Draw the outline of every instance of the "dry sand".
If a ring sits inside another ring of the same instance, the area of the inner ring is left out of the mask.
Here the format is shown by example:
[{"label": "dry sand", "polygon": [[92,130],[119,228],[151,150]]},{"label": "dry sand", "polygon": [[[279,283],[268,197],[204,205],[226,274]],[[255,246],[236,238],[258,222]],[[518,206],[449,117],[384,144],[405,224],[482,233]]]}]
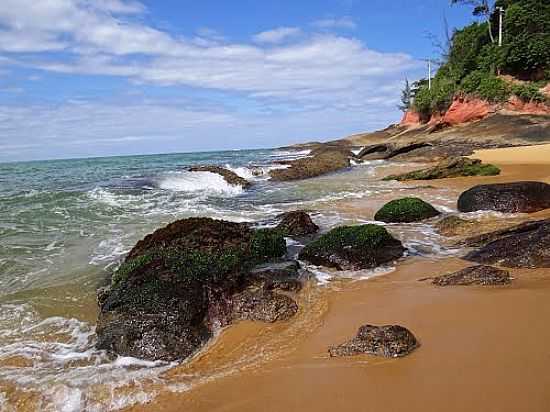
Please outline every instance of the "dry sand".
[{"label": "dry sand", "polygon": [[[228,367],[254,355],[258,360],[250,367],[244,366],[238,371],[206,382],[186,392],[161,394],[152,404],[134,407],[134,411],[373,411],[485,411],[550,411],[550,327],[550,269],[513,270],[514,282],[508,287],[437,287],[417,279],[451,272],[472,264],[456,258],[430,259],[409,257],[392,273],[365,281],[337,281],[324,288],[308,288],[302,295],[301,310],[297,318],[286,324],[268,325],[242,323],[226,330],[212,346],[188,366],[175,369],[171,374],[175,381],[184,381],[187,374],[199,375],[224,365]],[[389,360],[366,356],[342,359],[328,358],[327,347],[351,339],[360,325],[367,324],[400,324],[410,329],[420,339],[421,347],[408,357]],[[502,166],[503,175],[489,178],[446,179],[430,183],[454,188],[457,192],[480,183],[526,180],[550,181],[550,145],[525,148],[503,149],[477,152],[474,156]],[[360,211],[361,201],[348,203],[342,206]],[[546,211],[525,218],[549,217]]]}]

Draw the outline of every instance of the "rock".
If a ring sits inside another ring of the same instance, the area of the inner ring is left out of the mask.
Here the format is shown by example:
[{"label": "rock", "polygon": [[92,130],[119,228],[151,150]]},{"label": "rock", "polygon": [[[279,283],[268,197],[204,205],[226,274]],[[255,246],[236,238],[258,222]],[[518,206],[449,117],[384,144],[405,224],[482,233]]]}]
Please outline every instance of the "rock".
[{"label": "rock", "polygon": [[374,216],[375,220],[387,223],[406,223],[419,221],[434,217],[441,213],[428,203],[418,198],[409,197],[391,201],[383,206]]},{"label": "rock", "polygon": [[471,176],[492,176],[500,174],[500,169],[494,165],[488,164],[482,164],[481,160],[462,157],[452,157],[441,162],[435,166],[430,168],[422,169],[403,174],[386,176],[383,180],[396,180],[400,181],[413,180],[427,180]]},{"label": "rock", "polygon": [[514,227],[475,237],[466,240],[466,245],[477,245],[482,244],[482,247],[467,254],[464,259],[483,264],[498,264],[505,267],[516,268],[546,268],[550,267],[550,219],[540,221],[524,223]]},{"label": "rock", "polygon": [[375,326],[371,325],[360,326],[357,336],[348,342],[340,345],[329,347],[329,353],[331,357],[340,357],[357,355],[362,354],[368,354],[390,358],[406,356],[420,345],[414,335],[407,328],[397,325]]},{"label": "rock", "polygon": [[257,319],[266,319],[270,321],[290,316],[292,304],[286,297],[282,298],[263,286],[257,277],[248,274],[252,266],[286,254],[285,240],[280,233],[270,230],[253,230],[245,224],[226,222],[203,218],[192,218],[175,222],[149,235],[137,244],[120,267],[113,275],[110,289],[101,291],[98,299],[100,310],[97,326],[98,348],[120,355],[152,360],[172,361],[186,358],[196,352],[211,338],[216,327],[228,325],[243,317],[242,312],[234,313],[235,308],[240,307],[234,300],[243,301],[243,293],[253,287],[261,291],[256,293],[254,299],[246,298],[250,314],[254,302],[259,304]]},{"label": "rock", "polygon": [[319,228],[312,220],[308,213],[301,211],[290,211],[277,216],[280,221],[276,228],[281,231],[284,236],[303,236],[313,234],[318,232]]},{"label": "rock", "polygon": [[270,323],[287,320],[294,316],[298,310],[298,306],[293,299],[285,295],[277,294],[267,290],[262,290],[252,291],[248,290],[241,293],[234,295],[232,300],[233,304],[232,312],[236,320],[245,320],[260,321]]},{"label": "rock", "polygon": [[410,154],[412,152],[432,146],[430,143],[421,142],[419,143],[412,143],[398,146],[391,144],[378,144],[365,147],[357,156],[360,160],[370,160],[389,159],[406,154]]},{"label": "rock", "polygon": [[316,265],[331,267],[341,270],[356,270],[373,268],[401,257],[405,250],[400,241],[392,237],[384,227],[371,224],[366,225],[338,227],[323,235],[318,239],[308,244],[301,252],[299,258]]},{"label": "rock", "polygon": [[285,262],[270,263],[256,267],[250,273],[250,275],[257,279],[260,284],[263,284],[263,288],[269,290],[278,290],[296,292],[300,291],[302,288],[302,284],[299,271],[300,267],[298,261],[283,261]]},{"label": "rock", "polygon": [[453,236],[464,235],[473,231],[479,223],[475,221],[462,219],[457,216],[447,216],[434,224],[435,227],[441,235],[446,236]]},{"label": "rock", "polygon": [[310,178],[337,171],[351,166],[350,159],[354,157],[353,153],[347,149],[343,148],[319,148],[311,153],[310,157],[303,158],[288,162],[289,167],[284,169],[277,169],[270,171],[271,180],[276,181],[289,181]]},{"label": "rock", "polygon": [[490,266],[480,265],[466,268],[457,272],[433,278],[432,283],[438,286],[451,286],[460,285],[464,286],[477,285],[487,286],[498,285],[506,285],[512,283],[509,271],[501,270]]},{"label": "rock", "polygon": [[224,178],[226,182],[232,185],[238,185],[244,188],[249,188],[252,184],[232,171],[218,166],[194,166],[187,169],[191,172],[208,172],[220,175]]},{"label": "rock", "polygon": [[542,182],[524,181],[520,182],[482,185],[476,186],[461,194],[458,200],[458,210],[462,212],[471,212],[481,210],[492,210],[507,213],[531,213],[550,208],[550,185]]}]

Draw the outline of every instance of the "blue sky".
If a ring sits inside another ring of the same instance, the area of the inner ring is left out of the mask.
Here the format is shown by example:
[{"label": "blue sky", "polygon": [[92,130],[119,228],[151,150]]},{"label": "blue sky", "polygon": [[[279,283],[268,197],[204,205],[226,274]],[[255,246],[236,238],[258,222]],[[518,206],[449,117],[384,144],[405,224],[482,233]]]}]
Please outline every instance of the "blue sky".
[{"label": "blue sky", "polygon": [[443,36],[443,15],[452,27],[461,27],[470,20],[469,10],[461,7],[449,7],[449,0],[299,0],[204,0],[200,2],[188,0],[3,0],[0,4],[0,161],[270,147],[309,140],[327,139],[384,127],[399,120],[400,114],[396,107],[404,77],[415,79],[425,75],[424,58],[437,55],[426,33]]}]

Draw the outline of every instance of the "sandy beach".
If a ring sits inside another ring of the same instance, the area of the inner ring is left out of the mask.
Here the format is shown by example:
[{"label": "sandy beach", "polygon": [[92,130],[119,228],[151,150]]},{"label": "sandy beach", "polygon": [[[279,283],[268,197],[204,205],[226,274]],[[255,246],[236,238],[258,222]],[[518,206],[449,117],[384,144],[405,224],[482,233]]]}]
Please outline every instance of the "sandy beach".
[{"label": "sandy beach", "polygon": [[[472,265],[454,256],[439,259],[411,258],[403,260],[392,273],[363,281],[336,281],[323,288],[311,286],[302,293],[299,317],[287,323],[267,326],[244,322],[225,330],[210,348],[190,362],[169,372],[174,381],[184,382],[187,376],[207,373],[215,367],[220,375],[181,393],[162,393],[153,403],[133,407],[131,411],[335,411],[465,411],[547,411],[550,403],[549,385],[550,352],[546,343],[550,337],[546,324],[550,313],[550,278],[548,269],[511,270],[514,279],[511,286],[495,287],[458,287],[440,288],[419,279],[451,272]],[[472,156],[494,163],[502,168],[501,176],[449,179],[429,182],[437,186],[447,185],[458,192],[480,183],[528,180],[550,181],[550,145],[479,151]],[[389,360],[366,356],[341,359],[329,358],[327,347],[349,340],[363,324],[401,324],[414,332],[422,346],[406,358]],[[258,361],[224,377],[222,365],[234,365],[254,353]],[[338,207],[360,211],[363,200],[340,202]],[[530,215],[521,215],[515,221],[550,217],[548,212],[544,211]],[[491,230],[491,223],[479,229]],[[366,217],[373,211],[364,211]]]}]

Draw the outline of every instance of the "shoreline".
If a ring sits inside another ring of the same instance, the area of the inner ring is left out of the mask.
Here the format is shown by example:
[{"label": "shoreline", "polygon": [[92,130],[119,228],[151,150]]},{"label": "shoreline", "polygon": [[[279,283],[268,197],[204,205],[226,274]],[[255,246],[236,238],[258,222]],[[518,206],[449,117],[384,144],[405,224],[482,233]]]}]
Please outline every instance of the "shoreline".
[{"label": "shoreline", "polygon": [[[366,280],[330,282],[311,302],[324,308],[313,321],[304,313],[296,320],[274,326],[254,325],[244,322],[224,330],[208,351],[184,366],[175,368],[169,374],[176,382],[191,371],[201,370],[205,364],[219,361],[232,362],[244,353],[259,351],[265,358],[256,365],[198,385],[185,393],[162,393],[150,403],[127,408],[131,411],[177,410],[212,411],[331,411],[337,409],[348,412],[362,407],[366,410],[400,410],[423,411],[429,410],[544,411],[550,402],[550,394],[546,389],[550,384],[550,356],[545,344],[550,337],[544,321],[550,313],[550,281],[548,269],[512,269],[513,285],[501,287],[457,287],[439,288],[418,279],[451,272],[473,264],[452,256],[434,259],[412,257],[400,262],[393,272]],[[476,151],[472,156],[502,167],[501,176],[444,179],[429,181],[430,185],[449,188],[457,193],[478,184],[531,180],[550,182],[550,167],[539,167],[550,164],[550,145]],[[421,346],[408,357],[400,359],[381,359],[365,355],[344,359],[328,358],[328,346],[350,339],[360,325],[367,324],[402,324],[418,336]],[[365,210],[365,200],[338,201],[337,209],[369,216],[373,210]],[[549,218],[550,214],[548,210],[529,215],[518,215],[510,224],[533,219]],[[270,347],[270,339],[280,342],[292,328],[297,334],[281,348]],[[303,329],[295,327],[300,322],[309,326]],[[234,393],[246,393],[238,401]],[[244,348],[242,342],[254,348]]]}]

